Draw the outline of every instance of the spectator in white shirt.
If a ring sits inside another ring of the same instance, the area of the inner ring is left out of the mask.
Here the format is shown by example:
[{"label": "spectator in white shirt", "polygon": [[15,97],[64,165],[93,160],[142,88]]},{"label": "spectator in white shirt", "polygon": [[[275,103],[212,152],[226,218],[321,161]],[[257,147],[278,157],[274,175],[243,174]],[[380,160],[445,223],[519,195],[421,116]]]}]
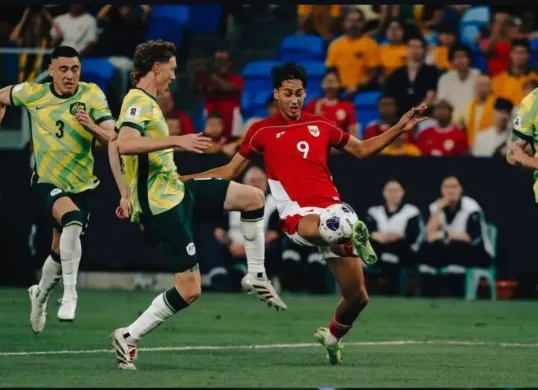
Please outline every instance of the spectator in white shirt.
[{"label": "spectator in white shirt", "polygon": [[479,157],[506,156],[506,144],[510,134],[511,115],[513,108],[512,102],[503,98],[497,98],[494,107],[494,124],[489,128],[484,130],[477,134],[472,152],[473,155]]},{"label": "spectator in white shirt", "polygon": [[78,51],[81,56],[85,55],[89,50],[97,41],[97,25],[95,17],[85,11],[84,6],[80,4],[71,5],[68,13],[57,16],[54,20],[54,26],[51,30],[51,35],[53,39],[63,45],[72,47]]},{"label": "spectator in white shirt", "polygon": [[441,100],[446,100],[454,107],[454,111],[457,112],[468,105],[474,97],[475,91],[475,85],[477,80],[480,75],[480,71],[471,67],[472,61],[472,51],[467,45],[461,44],[456,44],[449,50],[449,59],[455,69],[448,71],[440,77],[438,84],[437,97]]}]

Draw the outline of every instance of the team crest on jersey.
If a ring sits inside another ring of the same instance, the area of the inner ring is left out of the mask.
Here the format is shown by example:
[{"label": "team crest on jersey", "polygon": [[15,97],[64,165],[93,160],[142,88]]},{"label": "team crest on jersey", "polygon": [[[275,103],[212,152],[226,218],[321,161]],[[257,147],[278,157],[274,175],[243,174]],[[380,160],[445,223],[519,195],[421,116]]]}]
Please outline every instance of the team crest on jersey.
[{"label": "team crest on jersey", "polygon": [[309,125],[308,128],[309,131],[313,136],[318,137],[320,135],[320,131],[318,127],[319,126],[313,125]]},{"label": "team crest on jersey", "polygon": [[72,115],[77,115],[75,114],[81,111],[86,111],[86,107],[85,103],[80,102],[76,102],[70,105],[70,110],[69,110]]}]

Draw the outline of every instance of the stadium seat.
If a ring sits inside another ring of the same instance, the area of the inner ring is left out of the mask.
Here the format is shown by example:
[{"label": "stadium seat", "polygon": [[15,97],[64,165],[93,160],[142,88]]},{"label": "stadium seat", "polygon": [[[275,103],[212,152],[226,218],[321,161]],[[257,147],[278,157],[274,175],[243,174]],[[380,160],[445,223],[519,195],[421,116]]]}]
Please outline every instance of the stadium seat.
[{"label": "stadium seat", "polygon": [[177,47],[181,47],[182,43],[183,33],[189,21],[189,6],[169,5],[157,5],[152,7],[152,10],[149,23],[147,39],[150,40],[161,39],[173,42]]},{"label": "stadium seat", "polygon": [[88,82],[92,82],[96,84],[106,93],[109,84],[114,74],[115,69],[111,62],[105,57],[101,57],[97,58],[83,58],[81,63],[82,73],[82,79]]},{"label": "stadium seat", "polygon": [[480,33],[480,28],[489,24],[490,20],[490,7],[481,5],[468,8],[462,16],[459,27],[460,37],[461,41],[469,45],[473,45]]},{"label": "stadium seat", "polygon": [[242,97],[241,106],[241,111],[243,116],[247,117],[258,116],[254,114],[257,111],[262,111],[264,116],[266,116],[267,112],[266,106],[268,98],[272,93],[272,89],[267,89],[262,91],[252,92]]},{"label": "stadium seat", "polygon": [[312,91],[317,91],[321,90],[321,82],[324,74],[326,70],[325,63],[322,61],[308,61],[300,63],[305,69],[308,75],[308,89]]},{"label": "stadium seat", "polygon": [[473,53],[474,58],[474,62],[473,66],[478,69],[483,73],[487,73],[487,59],[486,57],[481,50],[479,45],[476,43],[471,46]]},{"label": "stadium seat", "polygon": [[292,35],[285,38],[282,42],[278,51],[278,58],[283,61],[294,61],[298,62],[309,61],[318,61],[323,60],[325,56],[324,49],[324,42],[319,36],[311,35]]},{"label": "stadium seat", "polygon": [[198,4],[194,5],[190,5],[190,9],[189,26],[194,32],[199,33],[209,33],[216,32],[220,21],[222,9],[222,5],[206,4]]},{"label": "stadium seat", "polygon": [[481,278],[487,281],[490,290],[490,294],[491,300],[496,300],[497,295],[496,292],[496,265],[495,267],[497,252],[496,254],[498,230],[496,226],[492,224],[487,224],[487,235],[493,247],[492,265],[488,268],[468,268],[465,273],[465,298],[468,300],[475,300],[477,297],[477,293]]},{"label": "stadium seat", "polygon": [[278,61],[267,60],[269,61],[256,61],[248,63],[244,68],[242,74],[245,84],[244,91],[249,92],[253,92],[255,93],[262,90],[272,90],[272,84],[270,72],[272,67],[282,64]]},{"label": "stadium seat", "polygon": [[376,108],[379,99],[381,95],[381,91],[370,91],[366,92],[362,92],[357,94],[355,98],[353,103],[356,108]]}]

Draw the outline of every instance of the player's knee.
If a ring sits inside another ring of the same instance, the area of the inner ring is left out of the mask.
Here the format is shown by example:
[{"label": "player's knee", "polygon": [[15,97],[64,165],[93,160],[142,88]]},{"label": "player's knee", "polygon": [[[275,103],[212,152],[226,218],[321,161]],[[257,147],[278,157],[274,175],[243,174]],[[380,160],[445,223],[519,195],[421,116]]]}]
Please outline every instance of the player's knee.
[{"label": "player's knee", "polygon": [[67,227],[73,226],[79,226],[81,229],[84,223],[84,217],[83,213],[79,210],[74,210],[72,211],[67,212],[62,216],[61,221],[61,225],[64,231]]},{"label": "player's knee", "polygon": [[255,210],[259,209],[264,208],[265,202],[265,195],[263,191],[257,188],[251,187],[249,190],[251,191],[250,202],[249,200],[248,210]]},{"label": "player's knee", "polygon": [[362,284],[354,288],[347,291],[343,292],[344,298],[346,301],[354,306],[358,306],[365,307],[369,301],[369,297],[365,286],[366,285]]}]

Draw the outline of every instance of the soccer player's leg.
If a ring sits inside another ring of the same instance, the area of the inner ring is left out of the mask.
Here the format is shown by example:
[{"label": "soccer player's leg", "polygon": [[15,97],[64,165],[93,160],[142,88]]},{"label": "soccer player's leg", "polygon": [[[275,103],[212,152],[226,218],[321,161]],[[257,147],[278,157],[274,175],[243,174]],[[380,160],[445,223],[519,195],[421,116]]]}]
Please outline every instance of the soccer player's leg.
[{"label": "soccer player's leg", "polygon": [[77,206],[69,196],[62,196],[55,201],[52,208],[52,214],[56,223],[60,225],[61,229],[60,239],[59,243],[64,291],[60,308],[58,312],[58,319],[62,322],[71,322],[75,319],[78,297],[76,286],[80,262],[82,254],[81,236],[85,223],[85,215]]},{"label": "soccer player's leg", "polygon": [[329,247],[322,247],[320,250],[333,274],[342,294],[342,298],[338,304],[333,318],[327,328],[323,327],[318,328],[315,334],[316,339],[326,348],[328,361],[333,365],[341,363],[343,358],[342,354],[343,350],[343,346],[341,340],[346,333],[350,330],[358,316],[368,303],[368,295],[366,289],[362,263],[360,258],[356,257],[346,257],[342,258],[338,257],[331,251]]},{"label": "soccer player's leg", "polygon": [[161,214],[152,217],[144,226],[146,234],[156,246],[156,261],[159,261],[162,268],[170,270],[175,276],[175,285],[155,298],[147,309],[132,323],[128,326],[114,330],[112,334],[112,342],[119,368],[132,370],[136,369],[134,362],[137,357],[137,344],[140,339],[152,331],[168,319],[194,302],[201,295],[201,280],[192,231],[193,199],[191,192],[186,191],[184,200],[177,206]]},{"label": "soccer player's leg", "polygon": [[[222,215],[223,210],[241,212],[241,231],[244,238],[245,251],[247,260],[247,273],[241,281],[242,289],[248,293],[256,294],[261,301],[267,303],[269,307],[274,307],[278,310],[284,310],[288,308],[279,296],[267,276],[265,266],[265,237],[264,220],[265,194],[258,188],[226,180],[215,179],[207,180],[189,180],[184,184],[192,189],[196,200],[196,216],[205,213],[205,217],[217,218]],[[207,215],[208,211],[212,215]]]},{"label": "soccer player's leg", "polygon": [[39,333],[43,331],[46,321],[46,308],[49,296],[53,289],[62,277],[62,271],[59,244],[60,246],[60,232],[53,228],[51,251],[43,266],[41,278],[39,284],[31,286],[28,290],[31,304],[30,322],[32,329],[35,333]]}]

